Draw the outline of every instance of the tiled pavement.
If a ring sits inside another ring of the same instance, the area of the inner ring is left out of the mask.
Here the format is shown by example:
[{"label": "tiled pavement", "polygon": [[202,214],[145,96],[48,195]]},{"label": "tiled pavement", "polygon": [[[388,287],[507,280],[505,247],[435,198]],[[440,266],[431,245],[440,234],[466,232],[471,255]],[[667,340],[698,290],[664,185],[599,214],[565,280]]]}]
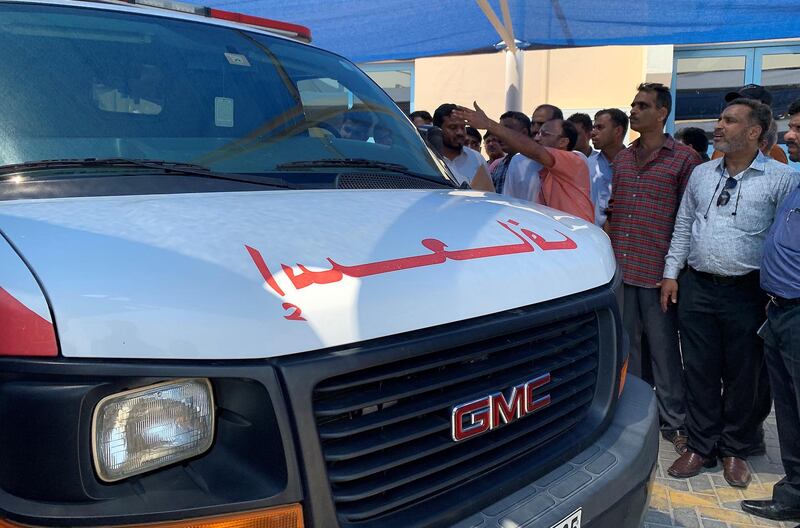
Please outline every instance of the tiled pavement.
[{"label": "tiled pavement", "polygon": [[794,522],[775,522],[748,515],[741,510],[739,503],[742,499],[755,499],[770,498],[773,484],[783,476],[780,459],[776,427],[773,413],[765,424],[767,455],[749,458],[749,462],[754,479],[746,490],[730,487],[723,478],[721,463],[714,469],[705,470],[698,476],[688,479],[675,479],[668,476],[667,470],[677,456],[671,443],[661,440],[656,481],[654,485],[650,509],[645,518],[644,528],[684,527],[697,528],[719,528],[770,527],[793,528],[798,525]]}]

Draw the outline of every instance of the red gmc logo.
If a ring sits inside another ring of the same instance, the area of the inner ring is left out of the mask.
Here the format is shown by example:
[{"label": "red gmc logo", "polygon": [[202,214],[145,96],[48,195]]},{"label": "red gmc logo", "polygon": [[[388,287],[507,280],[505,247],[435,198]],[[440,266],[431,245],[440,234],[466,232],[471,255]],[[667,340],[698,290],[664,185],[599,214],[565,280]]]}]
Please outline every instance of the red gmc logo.
[{"label": "red gmc logo", "polygon": [[508,400],[502,392],[491,394],[477,400],[454,406],[451,412],[451,429],[453,441],[458,442],[497,428],[526,416],[551,404],[551,398],[549,394],[538,396],[534,392],[551,382],[551,373],[546,373],[527,382],[511,388]]}]

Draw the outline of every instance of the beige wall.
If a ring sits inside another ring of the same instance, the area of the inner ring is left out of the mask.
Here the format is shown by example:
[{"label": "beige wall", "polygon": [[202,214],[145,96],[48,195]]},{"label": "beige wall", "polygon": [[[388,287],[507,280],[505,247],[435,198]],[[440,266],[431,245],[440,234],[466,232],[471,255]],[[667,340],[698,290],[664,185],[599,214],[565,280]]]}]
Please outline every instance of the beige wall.
[{"label": "beige wall", "polygon": [[445,103],[453,103],[472,107],[472,101],[477,101],[488,115],[498,118],[505,110],[505,61],[503,53],[456,56],[416,59],[414,69],[414,108],[426,110],[432,114],[439,105]]},{"label": "beige wall", "polygon": [[645,47],[607,47],[563,49],[526,52],[525,83],[523,106],[527,114],[537,105],[545,102],[558,106],[566,111],[584,109],[597,109],[609,107],[628,107],[637,83],[644,81]]},{"label": "beige wall", "polygon": [[[605,47],[528,51],[524,55],[522,111],[529,115],[535,106],[542,103],[556,104],[567,113],[582,111],[592,114],[598,109],[610,107],[628,109],[638,83],[664,77],[660,63],[665,63],[663,49],[651,55],[658,60],[648,60],[648,46],[615,46]],[[503,53],[416,59],[415,67],[414,108],[433,112],[440,103],[449,102],[469,104],[476,99],[490,116],[496,118],[505,110],[505,61]]]}]

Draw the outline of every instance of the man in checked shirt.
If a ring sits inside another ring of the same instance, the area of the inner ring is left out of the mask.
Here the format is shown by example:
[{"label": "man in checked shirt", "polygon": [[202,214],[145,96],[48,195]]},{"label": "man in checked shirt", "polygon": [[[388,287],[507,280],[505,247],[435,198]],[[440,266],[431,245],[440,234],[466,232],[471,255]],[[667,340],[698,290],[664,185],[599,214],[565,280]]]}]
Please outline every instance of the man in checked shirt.
[{"label": "man in checked shirt", "polygon": [[685,385],[678,340],[676,310],[672,308],[664,314],[660,306],[660,288],[665,256],[668,250],[676,213],[690,174],[701,159],[693,149],[678,142],[664,132],[664,125],[670,112],[672,101],[669,88],[659,83],[644,83],[639,86],[630,110],[630,125],[641,137],[615,157],[611,199],[609,203],[607,229],[623,276],[624,288],[623,323],[630,340],[629,372],[641,377],[642,369],[642,335],[646,334],[650,351],[662,436],[673,443],[677,452],[682,454],[686,450],[685,417]]},{"label": "man in checked shirt", "polygon": [[[759,286],[759,273],[765,239],[780,203],[800,182],[800,173],[786,165],[766,157],[758,148],[772,121],[772,109],[758,101],[739,98],[729,103],[715,126],[714,145],[725,157],[702,164],[694,170],[680,205],[670,246],[665,262],[661,292],[662,309],[666,311],[676,303],[686,375],[688,450],[673,463],[668,472],[672,477],[685,478],[698,474],[704,467],[714,467],[721,456],[724,477],[731,486],[746,487],[752,479],[745,459],[760,441],[752,415],[756,410],[756,390],[763,361],[763,344],[756,333],[763,320],[767,298]],[[686,271],[678,276],[686,264]]]}]

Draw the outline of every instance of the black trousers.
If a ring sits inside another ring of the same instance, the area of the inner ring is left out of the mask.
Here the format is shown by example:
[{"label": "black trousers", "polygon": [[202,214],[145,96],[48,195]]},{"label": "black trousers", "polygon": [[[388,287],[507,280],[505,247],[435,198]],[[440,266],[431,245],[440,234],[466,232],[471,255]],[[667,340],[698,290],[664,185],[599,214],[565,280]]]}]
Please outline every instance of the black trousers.
[{"label": "black trousers", "polygon": [[744,459],[760,441],[757,431],[758,425],[752,417],[757,410],[757,384],[763,362],[763,344],[756,333],[763,322],[767,296],[760,290],[758,272],[751,273],[735,283],[720,283],[689,269],[679,279],[678,316],[687,386],[687,427],[690,449],[704,456],[735,456]]},{"label": "black trousers", "polygon": [[763,438],[763,423],[769,415],[772,409],[772,396],[771,392],[767,364],[764,362],[761,367],[756,389],[756,402],[754,411],[752,415],[752,424],[758,428],[759,436]]},{"label": "black trousers", "polygon": [[774,500],[800,509],[800,304],[790,307],[780,308],[770,303],[768,310],[768,319],[761,332],[764,339],[767,366],[774,400],[782,462],[786,476],[774,486],[773,493]]},{"label": "black trousers", "polygon": [[[662,312],[660,305],[660,288],[645,288],[624,284],[623,324],[630,340],[628,372],[641,378],[645,372],[651,372],[660,418],[662,435],[667,438],[685,431],[685,384],[678,339],[676,310],[672,307],[666,314]],[[643,356],[643,335],[647,341],[649,353]]]}]

